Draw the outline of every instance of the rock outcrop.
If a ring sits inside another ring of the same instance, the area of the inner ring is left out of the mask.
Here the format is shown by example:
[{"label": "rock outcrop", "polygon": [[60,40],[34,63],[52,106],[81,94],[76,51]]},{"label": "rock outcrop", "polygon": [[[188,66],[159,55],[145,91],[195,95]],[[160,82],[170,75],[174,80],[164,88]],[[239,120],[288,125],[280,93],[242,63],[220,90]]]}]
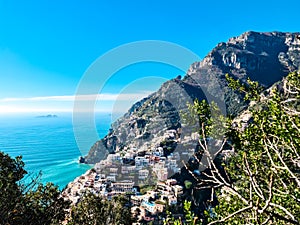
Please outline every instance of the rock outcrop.
[{"label": "rock outcrop", "polygon": [[266,33],[252,32],[247,32],[237,37],[231,38],[228,42],[219,44],[200,62],[196,62],[192,64],[183,79],[178,77],[164,83],[158,91],[133,105],[129,111],[122,117],[115,122],[107,135],[93,146],[88,154],[85,158],[85,163],[95,163],[101,160],[104,156],[106,152],[115,152],[127,146],[146,149],[149,144],[155,140],[167,130],[172,129],[177,130],[180,135],[189,135],[193,129],[189,127],[182,126],[181,115],[181,111],[186,109],[186,102],[191,102],[194,98],[211,100],[215,100],[225,113],[236,115],[240,111],[245,108],[246,104],[240,95],[228,88],[224,75],[228,73],[234,77],[244,81],[248,78],[255,80],[267,87],[280,80],[290,72],[295,70],[299,70],[300,64],[300,33],[293,33],[271,32]]}]

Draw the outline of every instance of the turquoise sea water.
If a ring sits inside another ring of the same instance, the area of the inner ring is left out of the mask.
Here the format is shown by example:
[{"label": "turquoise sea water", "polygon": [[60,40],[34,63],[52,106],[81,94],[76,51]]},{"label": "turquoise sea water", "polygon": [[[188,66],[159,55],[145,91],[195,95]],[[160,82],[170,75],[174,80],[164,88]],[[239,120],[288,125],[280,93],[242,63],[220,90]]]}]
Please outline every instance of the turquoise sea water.
[{"label": "turquoise sea water", "polygon": [[[0,151],[3,151],[14,157],[18,155],[22,155],[26,170],[33,176],[42,170],[42,182],[52,182],[58,185],[62,189],[69,182],[89,169],[91,166],[77,163],[79,156],[86,154],[95,141],[90,134],[91,130],[83,124],[81,129],[84,131],[84,140],[85,152],[80,152],[77,146],[73,131],[71,114],[57,114],[58,118],[39,118],[38,115],[0,115]],[[107,132],[111,123],[111,117],[108,113],[96,115],[97,130],[99,137],[103,137]]]}]

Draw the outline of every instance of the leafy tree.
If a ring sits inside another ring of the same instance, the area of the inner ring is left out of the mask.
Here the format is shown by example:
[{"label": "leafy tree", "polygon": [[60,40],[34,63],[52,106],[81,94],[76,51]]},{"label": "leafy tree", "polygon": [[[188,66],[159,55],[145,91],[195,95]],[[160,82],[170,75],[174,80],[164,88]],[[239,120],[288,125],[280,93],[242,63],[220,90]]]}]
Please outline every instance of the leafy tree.
[{"label": "leafy tree", "polygon": [[59,224],[65,220],[66,216],[67,210],[70,206],[69,202],[64,200],[61,196],[61,192],[59,190],[57,186],[55,186],[51,183],[47,183],[46,185],[40,184],[33,190],[28,191],[24,196],[24,209],[23,216],[29,222],[24,224],[30,224],[33,220],[37,224],[43,225],[46,224]]},{"label": "leafy tree", "polygon": [[297,73],[291,73],[288,77],[283,80],[281,85],[272,88],[264,95],[259,95],[255,91],[256,85],[250,86],[250,92],[254,99],[256,99],[256,105],[249,109],[253,121],[248,121],[248,125],[237,124],[240,125],[232,129],[231,136],[234,141],[235,155],[226,162],[225,167],[230,183],[215,174],[213,179],[222,187],[218,193],[219,205],[212,210],[216,217],[210,224],[218,223],[227,224],[300,224],[300,218],[300,135],[300,117],[299,103],[300,97],[300,75]]},{"label": "leafy tree", "polygon": [[77,205],[72,207],[69,223],[67,224],[72,225],[107,225],[105,224],[119,225],[124,224],[122,225],[132,224],[132,217],[130,209],[127,205],[128,201],[124,196],[116,196],[110,201],[102,198],[101,196],[97,196],[91,193],[87,193],[83,198]]},{"label": "leafy tree", "polygon": [[228,74],[225,75],[225,76],[230,88],[231,88],[240,92],[240,93],[244,95],[244,99],[245,101],[250,100],[256,100],[256,101],[260,99],[260,95],[264,89],[257,81],[253,81],[248,78],[247,79],[245,83],[241,82],[240,80],[236,80],[233,78]]},{"label": "leafy tree", "polygon": [[[252,101],[248,110],[233,120],[223,120],[219,116],[222,131],[227,125],[227,132],[217,150],[215,145],[210,145],[208,140],[214,132],[212,128],[213,120],[211,116],[206,117],[200,124],[200,153],[194,156],[201,166],[207,166],[208,169],[202,171],[200,176],[195,176],[190,170],[190,175],[194,177],[197,182],[194,189],[211,189],[211,204],[208,204],[205,216],[202,220],[202,224],[300,224],[300,105],[300,73],[290,73],[281,83],[262,93],[258,83],[248,80],[245,85],[227,76],[230,86],[245,93],[245,98]],[[190,112],[197,112],[191,116],[198,116],[200,121],[204,115],[208,115],[207,109],[195,104],[191,108]],[[225,150],[231,147],[231,156],[227,157]],[[213,205],[213,199],[216,195],[219,204]],[[190,165],[186,165],[186,169],[190,169]],[[183,224],[177,220],[176,224]]]},{"label": "leafy tree", "polygon": [[17,157],[14,159],[0,151],[0,224],[6,224],[10,221],[14,219],[14,211],[18,202],[22,201],[22,192],[18,183],[24,176],[27,172],[24,169],[24,162],[22,161],[22,157]]},{"label": "leafy tree", "polygon": [[176,220],[175,219],[171,217],[170,213],[169,212],[168,218],[164,221],[164,225],[171,225],[169,224],[176,225],[196,225],[198,218],[191,210],[191,202],[187,201],[184,201],[183,209],[185,214],[184,219],[180,218]]},{"label": "leafy tree", "polygon": [[26,185],[22,185],[20,181],[27,173],[24,167],[24,162],[22,161],[22,157],[19,156],[14,159],[2,152],[0,152],[0,224],[20,225],[37,224],[35,225],[59,224],[64,220],[67,212],[66,211],[69,207],[69,202],[64,200],[60,195],[59,188],[50,183],[43,185],[37,183],[37,178],[32,179],[32,181]]}]

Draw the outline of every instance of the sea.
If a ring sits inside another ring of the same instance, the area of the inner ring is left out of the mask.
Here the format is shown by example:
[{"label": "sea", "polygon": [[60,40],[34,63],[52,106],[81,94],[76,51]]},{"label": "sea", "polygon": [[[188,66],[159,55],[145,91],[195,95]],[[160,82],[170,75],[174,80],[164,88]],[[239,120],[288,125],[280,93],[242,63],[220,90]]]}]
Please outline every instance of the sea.
[{"label": "sea", "polygon": [[[83,124],[80,128],[81,132],[84,136],[81,141],[80,150],[77,144],[73,129],[72,117],[72,113],[56,113],[57,117],[37,114],[24,114],[0,115],[0,151],[7,153],[12,157],[21,155],[25,164],[25,168],[28,173],[23,181],[28,182],[35,177],[41,172],[40,182],[44,183],[51,182],[62,189],[75,178],[86,172],[93,165],[79,164],[78,161],[79,157],[87,154],[90,148],[97,140],[91,128]],[[111,114],[107,113],[99,113],[95,115],[95,123],[99,138],[104,137],[107,133],[113,120]]]}]

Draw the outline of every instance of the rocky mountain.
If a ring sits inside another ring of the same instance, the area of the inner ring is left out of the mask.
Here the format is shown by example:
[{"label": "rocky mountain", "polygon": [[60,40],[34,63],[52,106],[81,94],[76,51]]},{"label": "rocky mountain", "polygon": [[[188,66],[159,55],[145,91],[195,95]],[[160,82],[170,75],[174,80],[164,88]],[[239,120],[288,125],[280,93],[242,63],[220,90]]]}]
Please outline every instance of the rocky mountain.
[{"label": "rocky mountain", "polygon": [[93,145],[88,154],[84,159],[85,163],[94,163],[98,162],[105,156],[107,152],[115,152],[122,149],[132,147],[146,150],[150,147],[159,144],[161,141],[160,137],[168,130],[175,130],[182,139],[192,134],[193,128],[184,126],[181,116],[186,107],[187,102],[192,102],[195,98],[211,100],[215,101],[224,113],[235,115],[243,109],[244,109],[247,103],[243,101],[241,96],[228,88],[225,76],[227,73],[244,82],[248,77],[252,80],[256,80],[267,88],[292,71],[299,70],[300,64],[300,33],[265,32],[265,33],[251,31],[230,39],[225,43],[220,43],[200,62],[196,62],[192,64],[182,80],[180,76],[164,83],[158,91],[133,105],[127,113],[113,124],[109,132],[104,138]]}]

